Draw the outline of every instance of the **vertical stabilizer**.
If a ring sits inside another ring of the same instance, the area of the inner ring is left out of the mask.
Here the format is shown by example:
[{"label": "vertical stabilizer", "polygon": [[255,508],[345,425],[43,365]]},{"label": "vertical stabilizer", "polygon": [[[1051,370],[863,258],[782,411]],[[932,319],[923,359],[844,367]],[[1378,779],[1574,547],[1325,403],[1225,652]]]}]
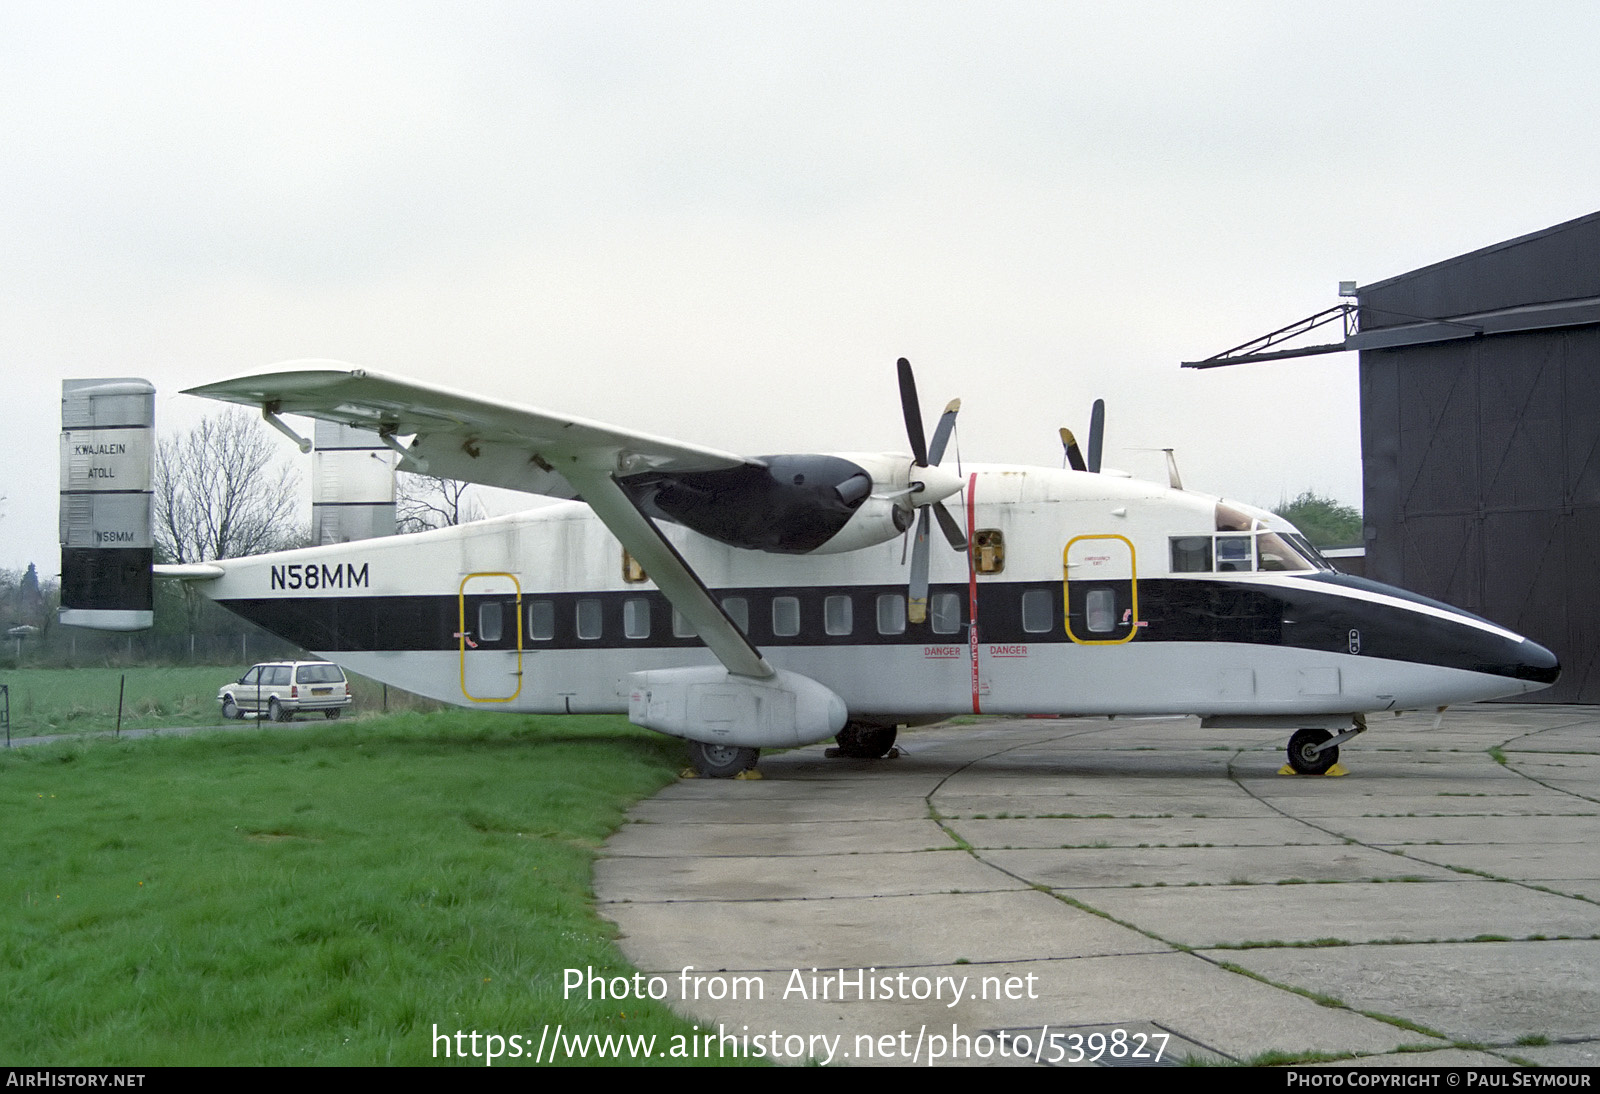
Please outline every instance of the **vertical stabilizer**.
[{"label": "vertical stabilizer", "polygon": [[152,495],[155,446],[154,421],[154,387],[142,378],[63,380],[60,489],[61,623],[112,630],[136,630],[151,627],[153,619],[152,560]]}]

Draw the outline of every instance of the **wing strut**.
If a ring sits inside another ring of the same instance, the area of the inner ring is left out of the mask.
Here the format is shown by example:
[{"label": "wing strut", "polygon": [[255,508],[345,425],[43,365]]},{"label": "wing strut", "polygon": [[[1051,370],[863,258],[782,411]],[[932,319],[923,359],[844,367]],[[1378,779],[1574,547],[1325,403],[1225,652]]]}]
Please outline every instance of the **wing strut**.
[{"label": "wing strut", "polygon": [[671,542],[667,540],[610,473],[584,466],[576,461],[561,468],[561,473],[684,617],[694,626],[699,636],[731,674],[760,678],[773,677],[774,670],[733,622]]}]

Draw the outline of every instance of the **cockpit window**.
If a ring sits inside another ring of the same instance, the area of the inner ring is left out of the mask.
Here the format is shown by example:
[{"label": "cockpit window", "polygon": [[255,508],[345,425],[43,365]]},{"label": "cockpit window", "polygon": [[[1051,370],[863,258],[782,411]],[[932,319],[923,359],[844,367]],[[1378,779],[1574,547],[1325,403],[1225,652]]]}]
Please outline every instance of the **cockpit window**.
[{"label": "cockpit window", "polygon": [[1216,507],[1216,530],[1220,532],[1248,532],[1253,529],[1255,522],[1252,517],[1228,505],[1224,502],[1219,502]]},{"label": "cockpit window", "polygon": [[1333,572],[1335,568],[1329,560],[1321,554],[1319,550],[1302,535],[1297,533],[1286,533],[1283,537],[1316,569]]},{"label": "cockpit window", "polygon": [[1260,527],[1253,533],[1177,536],[1170,539],[1171,573],[1307,572],[1333,568],[1299,534],[1274,532]]},{"label": "cockpit window", "polygon": [[1256,536],[1258,570],[1272,572],[1299,571],[1309,571],[1316,568],[1285,539],[1275,532],[1263,532]]},{"label": "cockpit window", "polygon": [[1225,535],[1216,537],[1216,571],[1221,572],[1244,572],[1253,570],[1253,560],[1252,537],[1248,535]]},{"label": "cockpit window", "polygon": [[1212,537],[1208,535],[1196,536],[1173,537],[1171,541],[1172,573],[1208,573],[1212,571]]}]

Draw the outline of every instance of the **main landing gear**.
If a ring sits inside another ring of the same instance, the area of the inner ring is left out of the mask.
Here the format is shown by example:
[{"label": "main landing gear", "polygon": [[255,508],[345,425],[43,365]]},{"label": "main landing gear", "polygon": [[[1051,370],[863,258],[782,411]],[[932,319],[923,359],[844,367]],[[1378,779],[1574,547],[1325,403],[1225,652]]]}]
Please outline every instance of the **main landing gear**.
[{"label": "main landing gear", "polygon": [[827,750],[827,756],[861,759],[879,759],[889,754],[897,738],[897,728],[893,726],[882,726],[855,722],[848,723],[836,736],[837,748]]},{"label": "main landing gear", "polygon": [[715,743],[690,741],[690,754],[692,766],[702,778],[731,778],[755,767],[760,750]]}]

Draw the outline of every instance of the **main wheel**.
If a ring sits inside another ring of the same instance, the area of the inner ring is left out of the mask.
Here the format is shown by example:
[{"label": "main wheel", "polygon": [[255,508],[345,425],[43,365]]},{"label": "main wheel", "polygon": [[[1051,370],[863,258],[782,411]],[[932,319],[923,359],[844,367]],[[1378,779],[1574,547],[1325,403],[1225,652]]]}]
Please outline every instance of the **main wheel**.
[{"label": "main wheel", "polygon": [[272,721],[277,722],[288,722],[292,720],[292,713],[284,708],[277,698],[272,698],[269,702],[268,714]]},{"label": "main wheel", "polygon": [[710,778],[730,778],[755,766],[759,755],[757,749],[703,742],[690,742],[691,763],[699,775]]},{"label": "main wheel", "polygon": [[230,695],[225,697],[222,703],[221,713],[225,720],[239,720],[243,718],[243,713],[234,700],[233,696]]},{"label": "main wheel", "polygon": [[340,708],[330,708],[325,711],[325,717],[329,720],[335,720],[339,718],[341,713]]},{"label": "main wheel", "polygon": [[1322,775],[1338,761],[1338,746],[1333,746],[1318,752],[1316,747],[1331,739],[1333,734],[1321,729],[1301,729],[1291,736],[1287,751],[1289,764],[1298,774]]},{"label": "main wheel", "polygon": [[836,736],[840,754],[849,758],[876,759],[885,756],[893,746],[897,737],[897,728],[860,723],[848,723]]}]

